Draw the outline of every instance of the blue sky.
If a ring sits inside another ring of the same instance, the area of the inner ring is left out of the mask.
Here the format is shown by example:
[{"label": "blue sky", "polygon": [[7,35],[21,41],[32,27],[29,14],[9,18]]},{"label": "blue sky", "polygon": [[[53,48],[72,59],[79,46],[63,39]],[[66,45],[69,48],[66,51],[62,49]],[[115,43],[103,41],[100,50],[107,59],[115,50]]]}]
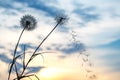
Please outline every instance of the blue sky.
[{"label": "blue sky", "polygon": [[[69,21],[64,25],[58,27],[43,45],[40,49],[39,51],[53,51],[59,54],[55,54],[49,55],[45,54],[46,58],[46,63],[41,63],[40,65],[31,63],[32,66],[37,66],[36,68],[34,67],[31,69],[37,70],[44,66],[45,67],[58,67],[56,66],[67,67],[72,68],[72,67],[76,68],[78,64],[75,60],[80,60],[82,60],[75,57],[79,55],[79,54],[84,46],[86,47],[86,53],[90,54],[90,59],[94,65],[94,69],[95,73],[99,76],[98,80],[119,80],[120,72],[120,58],[119,60],[120,54],[120,21],[120,8],[119,10],[120,4],[120,0],[99,0],[101,1],[92,0],[41,0],[0,0],[0,64],[2,69],[4,70],[0,70],[0,76],[2,80],[6,80],[5,74],[6,76],[8,69],[9,68],[5,66],[8,65],[12,57],[12,53],[13,51],[19,35],[22,29],[20,25],[20,21],[21,17],[27,14],[29,14],[35,17],[37,21],[37,27],[35,30],[31,31],[26,31],[22,37],[20,45],[18,51],[20,54],[23,50],[23,45],[27,45],[27,48],[28,52],[32,52],[36,47],[41,40],[46,36],[56,23],[54,19],[56,15],[63,13],[64,13],[69,16]],[[72,34],[76,34],[75,39],[78,43],[77,42],[78,48],[76,48]],[[76,62],[76,65],[72,66],[71,62],[74,63],[74,61]],[[57,61],[61,62],[58,64]],[[47,61],[50,59],[52,61]],[[21,66],[19,63],[17,65]],[[107,76],[111,76],[110,78]],[[65,63],[62,62],[63,60]],[[28,56],[30,56],[29,53]],[[52,65],[55,64],[57,65]],[[39,68],[37,67],[40,66]]]}]

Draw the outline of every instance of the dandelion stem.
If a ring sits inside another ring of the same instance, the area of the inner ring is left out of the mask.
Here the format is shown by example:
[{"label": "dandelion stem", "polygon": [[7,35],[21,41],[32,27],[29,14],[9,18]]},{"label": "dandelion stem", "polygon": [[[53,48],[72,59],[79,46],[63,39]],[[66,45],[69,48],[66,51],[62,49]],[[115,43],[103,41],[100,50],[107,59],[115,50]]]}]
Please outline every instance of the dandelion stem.
[{"label": "dandelion stem", "polygon": [[25,31],[26,27],[22,30],[22,31],[20,35],[17,43],[14,51],[14,56],[12,57],[15,57],[17,50],[20,40],[24,31]]},{"label": "dandelion stem", "polygon": [[56,28],[59,24],[61,22],[57,23],[57,24],[50,32],[43,40],[38,46],[34,52],[33,55],[36,53],[39,48],[40,46],[41,48],[41,46],[50,35]]},{"label": "dandelion stem", "polygon": [[[23,33],[25,30],[25,28],[24,28],[21,33],[19,37],[18,41],[15,47],[13,57],[12,63],[10,67],[8,78],[8,80],[10,79],[10,77],[13,66],[15,63],[16,62],[15,57],[19,43]],[[16,68],[16,67],[15,66],[15,68]]]},{"label": "dandelion stem", "polygon": [[35,50],[27,63],[21,75],[23,75],[23,74],[25,71],[28,65],[34,56],[37,51],[45,41],[51,34],[56,28],[59,24],[60,23],[59,21],[56,25],[50,32],[42,41]]}]

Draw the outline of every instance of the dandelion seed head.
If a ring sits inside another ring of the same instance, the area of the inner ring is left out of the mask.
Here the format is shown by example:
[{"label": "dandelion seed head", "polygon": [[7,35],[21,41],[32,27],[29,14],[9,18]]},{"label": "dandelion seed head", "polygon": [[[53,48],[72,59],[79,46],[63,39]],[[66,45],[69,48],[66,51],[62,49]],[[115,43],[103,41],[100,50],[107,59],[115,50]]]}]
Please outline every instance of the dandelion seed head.
[{"label": "dandelion seed head", "polygon": [[26,15],[22,17],[20,23],[22,27],[29,31],[30,31],[36,28],[36,24],[37,24],[36,20],[33,16],[29,15]]},{"label": "dandelion seed head", "polygon": [[69,18],[68,19],[67,15],[63,14],[60,14],[55,17],[56,22],[62,25],[66,23],[67,22]]}]

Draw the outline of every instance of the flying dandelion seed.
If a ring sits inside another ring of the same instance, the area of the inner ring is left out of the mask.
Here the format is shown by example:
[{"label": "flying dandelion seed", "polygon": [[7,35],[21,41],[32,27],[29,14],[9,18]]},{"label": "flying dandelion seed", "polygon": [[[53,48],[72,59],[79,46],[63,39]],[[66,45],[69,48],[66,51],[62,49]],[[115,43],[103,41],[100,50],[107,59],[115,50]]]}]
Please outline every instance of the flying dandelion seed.
[{"label": "flying dandelion seed", "polygon": [[29,31],[35,29],[36,28],[36,24],[37,24],[36,20],[33,16],[29,15],[26,15],[22,17],[20,22],[22,27]]}]

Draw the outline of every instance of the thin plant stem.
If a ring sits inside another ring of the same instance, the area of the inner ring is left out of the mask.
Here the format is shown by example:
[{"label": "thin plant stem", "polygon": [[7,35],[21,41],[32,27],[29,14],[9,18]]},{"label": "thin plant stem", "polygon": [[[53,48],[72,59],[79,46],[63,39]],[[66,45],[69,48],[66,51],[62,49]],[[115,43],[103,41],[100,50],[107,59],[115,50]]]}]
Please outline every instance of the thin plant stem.
[{"label": "thin plant stem", "polygon": [[33,55],[36,53],[39,48],[40,46],[41,48],[41,46],[45,41],[51,34],[56,28],[59,24],[58,22],[57,24],[50,32],[43,40],[38,46],[34,52]]},{"label": "thin plant stem", "polygon": [[23,74],[25,71],[28,65],[37,51],[39,48],[40,46],[41,48],[41,46],[45,41],[51,34],[56,28],[59,24],[60,23],[59,21],[56,25],[50,32],[42,41],[35,50],[30,58],[27,63],[24,70],[23,71],[21,75],[23,75]]},{"label": "thin plant stem", "polygon": [[21,33],[19,37],[18,41],[14,50],[14,56],[12,57],[15,57],[17,50],[19,43],[23,33],[24,33],[24,32],[26,28],[25,26]]},{"label": "thin plant stem", "polygon": [[25,53],[25,49],[26,51],[25,46],[24,44],[24,48],[23,59],[23,70],[25,67],[25,55],[26,57]]},{"label": "thin plant stem", "polygon": [[[8,78],[8,80],[10,79],[11,72],[14,64],[16,61],[16,59],[15,58],[18,46],[23,33],[24,33],[25,29],[26,28],[24,28],[21,33],[19,37],[18,41],[15,47],[13,57],[12,63],[10,67]],[[15,68],[16,68],[16,67],[15,66]]]},{"label": "thin plant stem", "polygon": [[17,70],[17,66],[15,62],[15,70],[17,78],[18,79],[19,79],[19,75]]}]

